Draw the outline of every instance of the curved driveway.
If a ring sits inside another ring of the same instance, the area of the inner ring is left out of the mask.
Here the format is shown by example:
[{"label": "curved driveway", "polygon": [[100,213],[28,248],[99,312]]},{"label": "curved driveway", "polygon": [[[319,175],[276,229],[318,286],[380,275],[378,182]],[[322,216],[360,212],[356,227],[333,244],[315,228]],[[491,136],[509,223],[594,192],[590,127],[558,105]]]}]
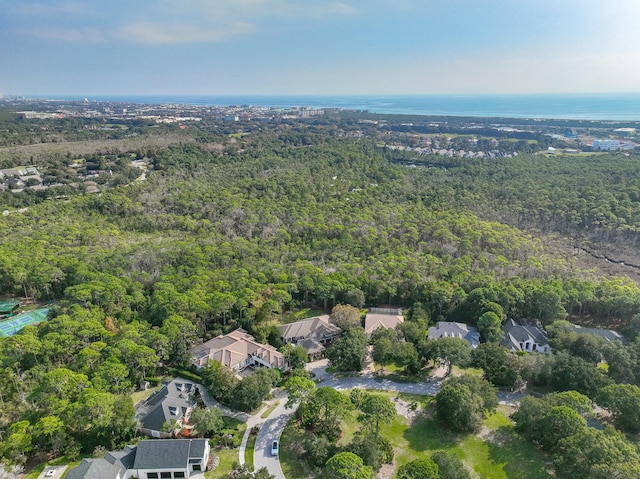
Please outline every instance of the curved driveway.
[{"label": "curved driveway", "polygon": [[[308,369],[314,374],[319,387],[331,387],[338,390],[346,390],[354,388],[372,389],[435,396],[441,388],[441,381],[437,381],[417,383],[405,383],[374,379],[370,372],[361,376],[336,378],[326,372],[327,361],[326,360],[308,364]],[[285,392],[280,392],[277,399],[280,403],[262,424],[256,439],[254,454],[254,467],[256,471],[264,466],[275,479],[285,479],[277,456],[271,456],[271,445],[273,440],[279,440],[283,430],[290,418],[295,413],[295,408],[286,409],[287,396]],[[520,399],[526,393],[518,392],[513,393],[498,391],[498,397],[500,404],[510,404]]]}]

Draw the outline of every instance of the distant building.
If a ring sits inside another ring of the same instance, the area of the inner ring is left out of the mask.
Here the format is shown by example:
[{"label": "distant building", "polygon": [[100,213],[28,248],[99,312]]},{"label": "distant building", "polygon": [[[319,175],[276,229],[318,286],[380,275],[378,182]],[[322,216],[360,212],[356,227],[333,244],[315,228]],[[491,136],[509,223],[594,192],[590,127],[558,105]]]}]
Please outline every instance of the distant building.
[{"label": "distant building", "polygon": [[636,128],[619,128],[614,130],[614,132],[617,136],[622,137],[630,137],[635,135],[636,133]]},{"label": "distant building", "polygon": [[439,321],[436,326],[428,328],[428,339],[437,339],[445,337],[453,337],[463,339],[469,342],[474,349],[479,345],[480,334],[476,328],[463,323]]},{"label": "distant building", "polygon": [[597,139],[593,141],[592,147],[594,150],[605,151],[612,151],[620,149],[620,140],[599,140]]}]

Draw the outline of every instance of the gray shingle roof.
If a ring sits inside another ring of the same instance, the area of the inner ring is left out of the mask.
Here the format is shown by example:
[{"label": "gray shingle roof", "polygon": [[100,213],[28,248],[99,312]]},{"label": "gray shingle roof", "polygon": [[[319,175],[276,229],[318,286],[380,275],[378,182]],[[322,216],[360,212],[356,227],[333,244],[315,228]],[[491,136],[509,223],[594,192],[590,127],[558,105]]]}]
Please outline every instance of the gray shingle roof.
[{"label": "gray shingle roof", "polygon": [[[204,457],[204,452],[206,439],[162,439],[158,440],[143,440],[138,443],[136,455],[133,469],[152,469],[156,470],[163,469],[184,468],[188,468],[188,461],[190,457]],[[191,452],[193,448],[193,455]]]},{"label": "gray shingle roof", "polygon": [[585,334],[596,335],[601,337],[607,342],[615,341],[619,341],[624,342],[625,340],[618,332],[611,330],[607,329],[593,328],[587,328],[576,325],[574,325],[573,328],[575,332],[581,334]]},{"label": "gray shingle roof", "polygon": [[189,408],[192,408],[195,404],[190,395],[194,393],[198,385],[191,381],[178,377],[169,383],[164,385],[161,389],[152,395],[146,402],[146,406],[150,408],[149,413],[140,419],[140,425],[144,428],[152,430],[161,431],[166,423],[180,419],[186,415]]},{"label": "gray shingle roof", "polygon": [[324,352],[326,348],[320,343],[314,339],[310,338],[302,341],[297,344],[305,350],[307,354],[315,354]]},{"label": "gray shingle roof", "polygon": [[68,479],[116,479],[119,472],[121,475],[125,472],[125,468],[120,463],[113,464],[102,458],[95,459],[83,459],[79,466],[70,470],[65,477]]},{"label": "gray shingle roof", "polygon": [[428,328],[428,339],[436,339],[444,337],[455,337],[467,340],[473,347],[478,347],[480,335],[476,328],[463,323],[439,321],[435,327]]},{"label": "gray shingle roof", "polygon": [[508,319],[503,327],[503,329],[505,336],[501,344],[504,347],[508,349],[517,351],[522,349],[520,345],[529,341],[538,345],[538,349],[548,344],[548,339],[546,335],[542,330],[535,326],[529,325],[521,325],[517,323],[512,319]]}]

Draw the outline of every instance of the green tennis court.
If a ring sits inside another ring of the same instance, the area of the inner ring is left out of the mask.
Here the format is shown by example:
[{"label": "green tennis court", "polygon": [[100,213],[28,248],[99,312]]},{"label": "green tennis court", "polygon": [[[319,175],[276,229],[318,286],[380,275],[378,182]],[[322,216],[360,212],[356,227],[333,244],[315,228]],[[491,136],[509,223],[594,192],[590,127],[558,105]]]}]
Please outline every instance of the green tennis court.
[{"label": "green tennis court", "polygon": [[0,337],[8,337],[16,334],[24,327],[30,325],[39,323],[47,319],[47,316],[49,309],[45,308],[27,312],[13,317],[10,319],[0,322]]}]

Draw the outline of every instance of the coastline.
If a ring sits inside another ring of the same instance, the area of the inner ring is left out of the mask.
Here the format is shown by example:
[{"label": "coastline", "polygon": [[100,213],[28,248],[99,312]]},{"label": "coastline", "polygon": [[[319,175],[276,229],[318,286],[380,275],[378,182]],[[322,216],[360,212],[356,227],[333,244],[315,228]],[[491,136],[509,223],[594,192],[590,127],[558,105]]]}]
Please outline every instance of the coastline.
[{"label": "coastline", "polygon": [[[621,93],[599,94],[542,94],[520,95],[99,95],[86,97],[91,101],[145,104],[180,104],[203,107],[212,106],[247,105],[269,108],[307,107],[312,108],[335,108],[383,114],[499,118],[590,120],[605,121],[640,121],[640,93]],[[35,95],[26,97],[30,99],[45,98],[56,101],[82,101],[85,96],[57,96]]]}]

